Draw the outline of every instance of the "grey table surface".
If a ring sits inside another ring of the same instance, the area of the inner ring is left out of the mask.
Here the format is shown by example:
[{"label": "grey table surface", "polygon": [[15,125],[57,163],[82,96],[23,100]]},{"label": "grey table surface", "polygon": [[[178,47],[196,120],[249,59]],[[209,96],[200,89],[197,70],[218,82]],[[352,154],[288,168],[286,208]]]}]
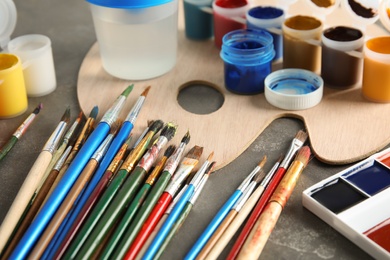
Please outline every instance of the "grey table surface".
[{"label": "grey table surface", "polygon": [[[47,35],[51,39],[55,64],[57,81],[57,89],[47,96],[29,99],[29,108],[25,114],[12,119],[0,120],[0,134],[3,138],[11,135],[14,131],[39,102],[43,103],[44,107],[33,125],[4,160],[0,162],[0,222],[3,220],[26,176],[44,144],[58,122],[67,106],[71,108],[73,122],[80,110],[77,95],[77,81],[79,68],[86,54],[96,39],[90,11],[86,2],[79,0],[60,1],[56,0],[15,0],[18,15],[17,24],[11,38],[32,33]],[[349,165],[327,165],[313,158],[304,171],[261,255],[260,259],[369,259],[370,256],[302,206],[302,191],[321,180],[347,167]],[[234,161],[213,174],[186,221],[163,254],[163,259],[182,259],[215,214],[240,183],[244,175],[250,172],[265,154],[268,158],[266,171],[289,146],[297,131],[305,128],[302,121],[291,118],[280,118],[271,123],[245,151]],[[235,240],[233,239],[220,257],[225,258]],[[190,97],[186,103],[192,102]]]}]

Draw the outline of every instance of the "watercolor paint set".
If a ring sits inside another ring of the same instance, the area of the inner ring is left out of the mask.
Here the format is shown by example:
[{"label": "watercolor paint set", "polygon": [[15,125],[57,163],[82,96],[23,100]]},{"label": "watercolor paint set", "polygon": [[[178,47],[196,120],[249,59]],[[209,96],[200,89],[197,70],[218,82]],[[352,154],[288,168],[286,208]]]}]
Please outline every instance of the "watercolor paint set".
[{"label": "watercolor paint set", "polygon": [[388,148],[312,186],[305,190],[302,198],[303,206],[309,210],[376,259],[390,259],[390,209],[389,205],[390,199],[390,148]]}]

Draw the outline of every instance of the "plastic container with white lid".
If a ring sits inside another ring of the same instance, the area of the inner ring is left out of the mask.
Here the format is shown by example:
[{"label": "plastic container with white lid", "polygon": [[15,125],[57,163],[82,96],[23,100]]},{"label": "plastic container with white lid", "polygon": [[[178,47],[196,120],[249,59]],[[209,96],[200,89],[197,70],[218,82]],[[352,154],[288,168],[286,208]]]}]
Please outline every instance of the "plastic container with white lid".
[{"label": "plastic container with white lid", "polygon": [[382,24],[387,30],[389,33],[390,31],[390,0],[382,0],[382,1],[379,8],[379,17]]},{"label": "plastic container with white lid", "polygon": [[376,22],[379,18],[379,14],[378,12],[381,0],[341,0],[341,8],[353,21],[353,26],[359,28],[364,31],[367,26],[372,24]]}]

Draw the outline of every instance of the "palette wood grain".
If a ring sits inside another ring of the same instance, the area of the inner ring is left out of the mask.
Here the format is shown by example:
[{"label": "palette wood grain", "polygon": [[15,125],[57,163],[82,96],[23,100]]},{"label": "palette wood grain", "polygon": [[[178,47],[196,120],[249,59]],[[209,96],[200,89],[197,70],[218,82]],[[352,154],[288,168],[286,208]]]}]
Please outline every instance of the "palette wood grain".
[{"label": "palette wood grain", "polygon": [[[134,83],[135,87],[128,99],[122,114],[123,119],[143,90],[148,86],[152,86],[144,106],[133,131],[135,137],[146,127],[147,120],[158,119],[175,122],[179,126],[178,131],[172,143],[178,144],[186,131],[190,130],[191,138],[189,146],[199,145],[205,148],[203,157],[207,157],[210,152],[214,150],[214,158],[218,164],[217,169],[221,168],[236,159],[257,137],[273,120],[283,117],[292,117],[301,119],[304,123],[309,136],[313,152],[318,159],[328,164],[344,164],[358,161],[378,151],[390,143],[390,104],[381,104],[369,102],[362,97],[360,85],[347,90],[337,90],[326,87],[324,91],[324,96],[320,104],[310,109],[301,111],[286,111],[274,107],[267,102],[263,94],[250,96],[238,95],[231,93],[224,88],[223,69],[223,63],[219,56],[219,51],[214,45],[212,41],[192,41],[185,38],[181,13],[179,21],[179,40],[177,64],[169,73],[153,79],[142,81],[128,81],[115,78],[104,71],[101,62],[97,43],[93,44],[86,56],[79,71],[77,91],[79,102],[82,110],[87,114],[97,104],[100,111],[106,111],[109,106],[128,84]],[[206,82],[219,91],[224,97],[224,102],[221,108],[211,114],[203,115],[194,114],[187,111],[178,104],[177,97],[180,90],[190,82]]]}]

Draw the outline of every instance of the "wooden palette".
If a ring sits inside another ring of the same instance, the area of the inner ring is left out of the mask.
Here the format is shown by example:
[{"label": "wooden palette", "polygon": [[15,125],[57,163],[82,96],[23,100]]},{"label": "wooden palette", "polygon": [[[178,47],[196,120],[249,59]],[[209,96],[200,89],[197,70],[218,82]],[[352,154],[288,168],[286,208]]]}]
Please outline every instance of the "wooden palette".
[{"label": "wooden palette", "polygon": [[[309,136],[313,152],[319,160],[331,164],[344,164],[358,161],[376,152],[390,143],[390,125],[389,120],[390,104],[381,104],[369,102],[362,97],[360,85],[347,90],[337,90],[326,87],[324,91],[324,96],[320,104],[313,108],[301,111],[286,111],[274,107],[267,102],[263,94],[250,96],[238,95],[231,93],[224,88],[223,71],[223,63],[219,56],[219,51],[214,45],[212,41],[192,41],[185,38],[182,24],[182,16],[179,23],[179,44],[177,64],[170,72],[160,77],[143,81],[126,81],[115,78],[106,73],[102,67],[97,42],[93,45],[83,61],[79,72],[77,92],[80,105],[85,114],[89,114],[94,105],[98,105],[100,111],[106,111],[115,99],[129,84],[134,82],[135,86],[126,103],[122,116],[124,118],[146,86],[152,86],[140,115],[133,131],[135,137],[146,127],[147,120],[160,119],[166,122],[171,121],[178,125],[178,131],[171,143],[178,144],[185,133],[189,130],[191,135],[190,147],[197,145],[204,147],[203,157],[207,157],[210,152],[214,150],[214,159],[218,164],[217,168],[221,168],[231,162],[241,154],[273,120],[282,117],[292,117],[301,119],[304,123]],[[219,91],[224,96],[224,102],[221,108],[211,114],[201,115],[191,113],[182,108],[177,101],[178,92],[190,82],[205,82]]]}]

